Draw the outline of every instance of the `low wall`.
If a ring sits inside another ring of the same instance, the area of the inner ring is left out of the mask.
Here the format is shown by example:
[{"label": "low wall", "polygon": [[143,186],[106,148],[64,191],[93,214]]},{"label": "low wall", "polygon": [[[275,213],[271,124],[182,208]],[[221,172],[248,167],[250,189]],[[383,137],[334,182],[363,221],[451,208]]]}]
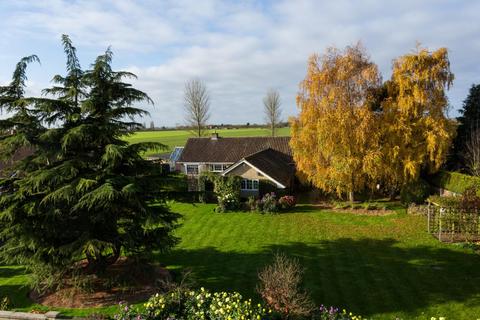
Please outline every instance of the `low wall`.
[{"label": "low wall", "polygon": [[60,312],[52,311],[43,314],[30,313],[24,312],[4,311],[0,311],[0,320],[52,320],[69,319],[66,317],[61,315]]}]

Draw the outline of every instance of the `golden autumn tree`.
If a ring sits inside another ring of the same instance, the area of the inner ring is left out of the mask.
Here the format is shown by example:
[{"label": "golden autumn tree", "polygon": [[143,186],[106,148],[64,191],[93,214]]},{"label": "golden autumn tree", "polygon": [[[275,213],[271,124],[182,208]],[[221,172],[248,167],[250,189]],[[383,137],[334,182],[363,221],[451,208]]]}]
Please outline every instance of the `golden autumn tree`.
[{"label": "golden autumn tree", "polygon": [[336,192],[339,196],[347,194],[352,202],[354,193],[363,190],[368,182],[375,176],[381,157],[379,145],[380,133],[376,127],[378,122],[376,113],[370,109],[370,97],[381,85],[382,80],[377,67],[370,59],[361,44],[344,48],[344,50],[329,47],[323,55],[312,55],[309,60],[306,78],[301,82],[297,102],[300,112],[299,116],[291,121],[292,131],[291,145],[298,172],[305,179],[326,192]]},{"label": "golden autumn tree", "polygon": [[394,60],[391,80],[386,82],[387,97],[382,103],[382,160],[381,173],[386,184],[394,189],[410,181],[418,179],[422,170],[431,173],[437,171],[444,162],[452,140],[455,134],[455,124],[445,116],[449,104],[446,93],[453,81],[454,76],[450,70],[450,65],[447,48],[441,48],[432,52],[418,46],[416,51],[402,56]]}]

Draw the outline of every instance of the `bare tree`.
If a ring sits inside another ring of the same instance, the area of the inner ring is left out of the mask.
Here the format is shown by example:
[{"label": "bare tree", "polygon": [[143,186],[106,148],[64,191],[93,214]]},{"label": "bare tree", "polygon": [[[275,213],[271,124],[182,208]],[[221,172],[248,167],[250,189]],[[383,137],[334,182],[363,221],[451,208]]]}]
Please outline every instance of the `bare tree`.
[{"label": "bare tree", "polygon": [[270,89],[267,93],[263,100],[264,106],[264,110],[267,124],[270,128],[272,136],[275,136],[276,129],[280,121],[281,111],[280,107],[281,103],[279,92],[276,90]]},{"label": "bare tree", "polygon": [[480,128],[472,131],[469,138],[465,144],[465,150],[464,157],[466,166],[472,175],[476,176],[480,176]]},{"label": "bare tree", "polygon": [[205,84],[201,81],[197,79],[193,79],[186,82],[184,95],[185,119],[188,126],[192,128],[198,137],[204,135],[206,123],[210,117],[210,98]]}]

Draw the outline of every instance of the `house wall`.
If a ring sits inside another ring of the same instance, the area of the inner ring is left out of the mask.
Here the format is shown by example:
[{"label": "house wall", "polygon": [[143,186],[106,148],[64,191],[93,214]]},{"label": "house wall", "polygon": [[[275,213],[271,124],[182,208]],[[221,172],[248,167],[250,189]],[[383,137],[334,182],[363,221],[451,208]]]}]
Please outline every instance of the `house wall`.
[{"label": "house wall", "polygon": [[243,163],[226,174],[228,175],[239,176],[243,178],[248,179],[269,180],[269,179],[262,175],[257,171],[248,165]]},{"label": "house wall", "polygon": [[[176,164],[176,168],[178,168],[178,172],[179,171],[186,174],[186,165],[198,165],[199,167],[199,174],[206,171],[210,171],[210,164],[215,164],[213,163],[181,163],[177,162]],[[214,163],[217,164],[228,165],[232,165],[232,163]],[[216,173],[222,173],[219,171],[213,171]]]},{"label": "house wall", "polygon": [[[246,179],[255,180],[261,180],[270,181],[269,179],[254,169],[250,166],[246,164],[242,163],[231,171],[227,173],[227,175],[234,176],[239,176]],[[239,195],[243,198],[247,198],[251,196],[256,197],[260,196],[259,195],[260,190],[241,190]]]}]

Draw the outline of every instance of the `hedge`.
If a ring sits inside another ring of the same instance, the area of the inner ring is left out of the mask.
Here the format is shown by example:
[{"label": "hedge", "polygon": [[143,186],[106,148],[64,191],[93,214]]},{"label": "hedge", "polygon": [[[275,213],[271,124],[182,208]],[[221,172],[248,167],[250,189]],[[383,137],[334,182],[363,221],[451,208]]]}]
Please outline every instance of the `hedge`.
[{"label": "hedge", "polygon": [[463,193],[467,188],[472,187],[480,188],[480,177],[476,177],[456,172],[445,171],[441,171],[430,177],[429,181],[432,185],[436,187],[445,189],[457,193]]}]

